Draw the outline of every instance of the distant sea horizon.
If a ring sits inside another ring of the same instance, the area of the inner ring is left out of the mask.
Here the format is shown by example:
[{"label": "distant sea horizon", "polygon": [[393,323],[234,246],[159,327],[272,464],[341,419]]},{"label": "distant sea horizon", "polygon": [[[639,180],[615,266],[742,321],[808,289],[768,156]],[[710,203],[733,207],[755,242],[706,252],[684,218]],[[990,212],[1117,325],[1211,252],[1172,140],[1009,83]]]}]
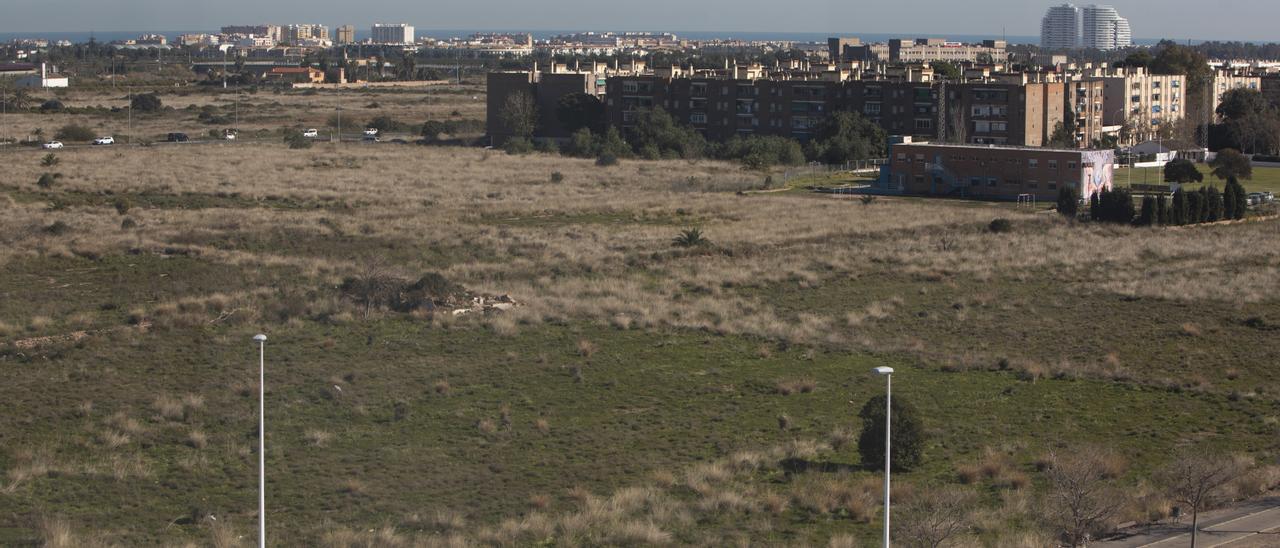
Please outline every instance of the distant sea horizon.
[{"label": "distant sea horizon", "polygon": [[[737,39],[749,41],[768,41],[825,42],[828,37],[841,36],[857,37],[867,42],[882,42],[895,38],[914,38],[933,37],[962,42],[974,42],[1003,39],[1012,44],[1039,44],[1039,36],[1017,35],[979,34],[899,33],[867,33],[851,32],[831,33],[815,32],[733,31],[648,31],[653,32],[670,32],[680,37],[697,40],[728,39]],[[101,43],[136,38],[143,34],[162,34],[171,40],[182,34],[216,33],[217,29],[202,30],[177,30],[163,31],[149,30],[127,31],[56,31],[0,32],[0,42],[9,42],[15,39],[45,39],[53,41],[66,40],[76,43],[88,42],[91,37]],[[470,29],[426,29],[418,28],[415,32],[416,36],[439,39],[460,38],[476,33],[530,33],[537,39],[545,39],[558,35],[589,31],[579,30]],[[1134,45],[1154,45],[1163,38],[1137,38]],[[368,29],[362,30],[357,29],[356,40],[367,39],[370,33]],[[1180,43],[1198,44],[1207,41],[1199,39],[1173,39]],[[1259,41],[1253,43],[1268,43],[1272,41]],[[331,32],[337,27],[331,26]]]}]

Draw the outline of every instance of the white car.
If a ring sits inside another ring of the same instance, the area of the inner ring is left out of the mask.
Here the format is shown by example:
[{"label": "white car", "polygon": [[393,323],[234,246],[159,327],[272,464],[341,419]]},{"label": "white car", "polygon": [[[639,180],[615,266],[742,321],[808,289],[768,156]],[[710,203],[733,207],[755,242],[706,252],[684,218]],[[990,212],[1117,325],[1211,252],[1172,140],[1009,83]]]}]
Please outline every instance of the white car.
[{"label": "white car", "polygon": [[315,129],[306,129],[302,134],[303,137],[308,138],[318,138],[318,131]]},{"label": "white car", "polygon": [[367,136],[376,136],[379,134],[379,130],[375,128],[366,128],[364,131],[364,135]]},{"label": "white car", "polygon": [[235,140],[237,133],[233,130],[225,130],[223,136],[224,140]]},{"label": "white car", "polygon": [[114,145],[116,140],[111,136],[107,136],[103,137],[100,137],[94,140],[93,143],[95,145]]},{"label": "white car", "polygon": [[64,148],[63,142],[57,141],[51,141],[46,143],[42,144],[42,149],[60,149]]}]

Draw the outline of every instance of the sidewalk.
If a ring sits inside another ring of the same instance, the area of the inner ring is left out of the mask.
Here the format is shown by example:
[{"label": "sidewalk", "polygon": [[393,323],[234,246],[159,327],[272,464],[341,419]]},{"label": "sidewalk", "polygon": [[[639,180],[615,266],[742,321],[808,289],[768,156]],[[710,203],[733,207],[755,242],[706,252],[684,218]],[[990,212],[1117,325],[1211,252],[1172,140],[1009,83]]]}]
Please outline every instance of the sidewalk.
[{"label": "sidewalk", "polygon": [[[1201,513],[1200,524],[1201,530],[1198,540],[1198,548],[1211,548],[1219,546],[1229,546],[1233,548],[1256,548],[1270,546],[1280,546],[1280,495],[1273,494],[1266,497],[1245,502],[1232,507]],[[1109,540],[1098,543],[1094,546],[1113,548],[1170,548],[1190,545],[1190,515],[1184,515],[1179,523],[1165,522],[1123,530]]]}]

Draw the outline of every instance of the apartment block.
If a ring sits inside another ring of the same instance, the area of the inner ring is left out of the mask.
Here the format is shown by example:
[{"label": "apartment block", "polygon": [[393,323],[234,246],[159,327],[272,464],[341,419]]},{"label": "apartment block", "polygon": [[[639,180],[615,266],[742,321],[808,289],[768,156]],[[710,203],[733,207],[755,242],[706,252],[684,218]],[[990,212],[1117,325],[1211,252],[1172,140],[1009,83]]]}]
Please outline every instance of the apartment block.
[{"label": "apartment block", "polygon": [[371,29],[371,38],[374,43],[379,44],[399,45],[406,44],[413,44],[415,40],[414,31],[414,27],[405,23],[391,24],[375,23]]},{"label": "apartment block", "polygon": [[1182,75],[1158,75],[1149,73],[1140,67],[1121,71],[1103,76],[1088,76],[1081,78],[1086,81],[1102,81],[1104,88],[1103,122],[1108,126],[1129,126],[1135,141],[1154,139],[1162,124],[1178,122],[1185,117],[1184,94],[1186,76]]},{"label": "apartment block", "polygon": [[282,27],[278,25],[235,25],[222,27],[220,32],[224,35],[238,35],[270,38],[274,42],[281,42],[284,38]]},{"label": "apartment block", "polygon": [[612,124],[625,130],[633,127],[640,111],[660,107],[681,122],[686,123],[713,140],[725,140],[737,135],[779,135],[805,140],[833,111],[858,111],[891,134],[969,143],[1039,146],[1047,141],[1057,123],[1062,122],[1066,95],[1062,83],[1001,84],[997,83],[951,84],[927,81],[730,79],[726,78],[671,78],[652,75],[615,76],[607,79],[606,106]]},{"label": "apartment block", "polygon": [[1079,150],[1015,147],[914,143],[891,144],[889,163],[883,168],[879,185],[882,190],[912,194],[1006,200],[1014,200],[1031,196],[1038,201],[1055,200],[1061,187],[1074,187],[1084,196],[1112,187],[1114,150]]},{"label": "apartment block", "polygon": [[342,25],[336,29],[335,42],[339,45],[355,44],[355,27],[351,25]]},{"label": "apartment block", "polygon": [[556,113],[559,100],[566,95],[577,93],[598,94],[598,76],[590,71],[572,71],[565,69],[545,72],[529,71],[492,72],[487,75],[487,101],[486,132],[494,146],[498,146],[515,135],[506,118],[507,105],[512,98],[524,94],[533,101],[537,114],[536,135],[543,138],[562,139],[570,136],[570,132],[563,127]]},{"label": "apartment block", "polygon": [[1214,101],[1212,107],[1215,114],[1227,92],[1234,89],[1246,89],[1263,92],[1263,78],[1242,71],[1224,70],[1216,71],[1212,80],[1212,85]]},{"label": "apartment block", "polygon": [[937,61],[956,63],[995,63],[1007,61],[1006,42],[1002,40],[987,40],[977,44],[968,44],[933,38],[922,38],[913,40],[893,39],[888,42],[889,60],[893,62],[912,63],[929,63]]},{"label": "apartment block", "polygon": [[1102,139],[1105,133],[1106,124],[1104,119],[1105,103],[1105,86],[1103,80],[1077,80],[1065,83],[1068,96],[1067,103],[1068,107],[1067,115],[1073,116],[1076,128],[1076,139],[1083,147],[1087,147]]}]

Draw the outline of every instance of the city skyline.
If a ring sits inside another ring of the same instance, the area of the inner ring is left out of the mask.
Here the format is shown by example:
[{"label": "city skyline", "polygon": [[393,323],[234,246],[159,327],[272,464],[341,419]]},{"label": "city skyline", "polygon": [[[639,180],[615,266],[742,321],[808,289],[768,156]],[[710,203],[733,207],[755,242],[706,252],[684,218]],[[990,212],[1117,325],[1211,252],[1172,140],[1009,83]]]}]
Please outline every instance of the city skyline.
[{"label": "city skyline", "polygon": [[[617,9],[581,0],[550,0],[537,4],[500,0],[482,11],[463,4],[430,8],[402,0],[373,0],[359,10],[335,2],[275,2],[265,6],[245,0],[228,0],[215,7],[200,4],[179,6],[155,0],[125,0],[108,5],[82,0],[16,0],[0,24],[0,33],[102,32],[208,30],[231,24],[315,22],[335,27],[346,23],[365,30],[374,22],[405,22],[425,33],[457,29],[546,31],[553,30],[645,30],[678,32],[830,34],[834,36],[863,34],[1037,36],[1045,9],[1062,2],[1021,3],[993,0],[976,0],[961,5],[939,2],[925,10],[904,10],[896,5],[855,6],[831,1],[805,2],[797,9],[775,14],[760,10],[742,10],[730,0],[707,0],[696,5],[668,0],[653,0],[645,10],[619,18]],[[1237,20],[1226,17],[1212,19],[1184,17],[1197,7],[1186,0],[1129,0],[1108,2],[1132,21],[1135,39],[1277,41],[1267,22],[1280,13],[1280,6],[1264,0],[1236,0],[1229,7],[1251,16]]]}]

